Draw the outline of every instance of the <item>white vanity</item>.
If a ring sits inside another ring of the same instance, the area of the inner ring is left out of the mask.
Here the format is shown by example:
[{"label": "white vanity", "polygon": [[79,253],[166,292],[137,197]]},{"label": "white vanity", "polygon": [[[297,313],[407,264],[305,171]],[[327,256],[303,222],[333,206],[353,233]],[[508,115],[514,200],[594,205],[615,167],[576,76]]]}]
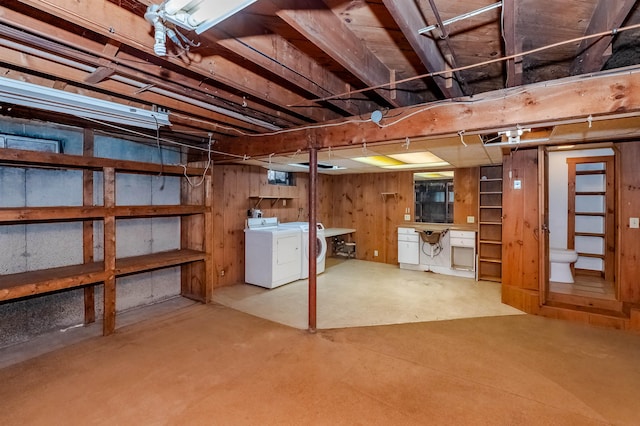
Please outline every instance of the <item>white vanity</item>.
[{"label": "white vanity", "polygon": [[472,278],[476,278],[476,232],[472,230],[449,228],[441,225],[431,226],[425,224],[414,227],[398,227],[398,261],[402,269],[426,271],[449,275]]}]

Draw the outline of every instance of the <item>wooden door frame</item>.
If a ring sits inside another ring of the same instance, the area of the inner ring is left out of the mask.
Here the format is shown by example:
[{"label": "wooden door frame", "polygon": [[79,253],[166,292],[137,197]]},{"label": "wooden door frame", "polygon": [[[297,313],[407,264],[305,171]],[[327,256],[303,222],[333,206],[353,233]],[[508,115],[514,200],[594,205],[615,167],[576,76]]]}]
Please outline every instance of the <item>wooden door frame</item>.
[{"label": "wooden door frame", "polygon": [[538,209],[540,216],[537,229],[538,233],[539,266],[539,302],[540,306],[546,304],[549,284],[549,241],[548,196],[548,148],[545,146],[538,146]]}]

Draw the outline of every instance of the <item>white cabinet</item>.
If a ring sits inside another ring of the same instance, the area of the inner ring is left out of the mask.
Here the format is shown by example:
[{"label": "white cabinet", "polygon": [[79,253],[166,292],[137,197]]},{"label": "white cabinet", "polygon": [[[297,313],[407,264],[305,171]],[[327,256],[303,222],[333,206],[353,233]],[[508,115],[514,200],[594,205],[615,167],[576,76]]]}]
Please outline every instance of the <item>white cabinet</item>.
[{"label": "white cabinet", "polygon": [[418,265],[420,261],[419,250],[419,234],[412,228],[398,228],[398,262],[408,264]]},{"label": "white cabinet", "polygon": [[449,232],[450,236],[450,250],[451,268],[459,270],[474,271],[475,269],[475,247],[476,243],[475,238],[475,232],[471,231],[462,231],[452,230]]}]

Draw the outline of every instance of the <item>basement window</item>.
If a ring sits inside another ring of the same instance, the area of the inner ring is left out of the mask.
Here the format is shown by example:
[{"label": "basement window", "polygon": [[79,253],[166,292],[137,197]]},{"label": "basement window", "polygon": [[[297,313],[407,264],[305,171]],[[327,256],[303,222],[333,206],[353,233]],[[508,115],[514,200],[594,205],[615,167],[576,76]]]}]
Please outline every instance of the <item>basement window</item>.
[{"label": "basement window", "polygon": [[274,185],[291,186],[295,186],[295,176],[293,172],[286,172],[282,171],[268,170],[267,173],[267,178],[268,184]]}]

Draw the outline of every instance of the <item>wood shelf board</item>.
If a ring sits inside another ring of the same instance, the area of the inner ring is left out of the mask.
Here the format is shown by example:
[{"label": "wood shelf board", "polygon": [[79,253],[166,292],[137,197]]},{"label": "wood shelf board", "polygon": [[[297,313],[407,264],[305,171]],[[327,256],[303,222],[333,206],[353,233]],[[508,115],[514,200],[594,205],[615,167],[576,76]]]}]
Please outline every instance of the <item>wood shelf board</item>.
[{"label": "wood shelf board", "polygon": [[131,257],[116,259],[116,275],[124,275],[183,264],[198,261],[205,260],[206,256],[205,252],[187,249],[175,250]]},{"label": "wood shelf board", "polygon": [[[73,288],[104,281],[109,273],[104,270],[104,262],[93,262],[85,264],[66,266],[26,272],[1,276],[0,285],[0,301],[13,299],[60,290]],[[124,275],[172,266],[191,262],[204,260],[207,255],[203,252],[186,249],[184,250],[176,250],[132,257],[116,259],[115,275]]]},{"label": "wood shelf board", "polygon": [[575,194],[577,196],[605,196],[606,194],[606,192],[600,191],[576,191]]},{"label": "wood shelf board", "polygon": [[480,205],[479,208],[482,209],[502,209],[502,206],[500,205]]},{"label": "wood shelf board", "polygon": [[583,171],[576,170],[575,174],[578,175],[602,175],[606,173],[606,170],[581,170]]},{"label": "wood shelf board", "polygon": [[8,300],[17,298],[60,290],[73,288],[103,281],[106,277],[103,262],[94,262],[85,264],[67,266],[7,275],[2,276],[0,287],[0,301]]},{"label": "wood shelf board", "polygon": [[502,259],[498,258],[481,258],[483,257],[479,258],[479,262],[494,263],[502,263]]},{"label": "wood shelf board", "polygon": [[606,234],[602,233],[596,233],[580,232],[576,232],[575,231],[574,236],[593,237],[600,238],[604,238]]},{"label": "wood shelf board", "polygon": [[102,219],[106,216],[125,217],[177,216],[181,215],[200,214],[206,212],[206,207],[199,205],[171,205],[167,206],[118,206],[110,208],[99,206],[67,206],[45,207],[32,207],[0,208],[0,223],[67,221],[94,219]]},{"label": "wood shelf board", "polygon": [[186,170],[180,166],[166,165],[125,160],[120,160],[64,154],[29,151],[16,149],[5,148],[0,151],[0,161],[6,165],[25,166],[31,166],[60,167],[100,171],[99,170],[106,167],[114,168],[116,171],[135,173],[160,173],[168,175],[184,175],[197,176],[202,175],[206,172],[204,168],[187,167]]},{"label": "wood shelf board", "polygon": [[578,252],[578,256],[590,258],[604,259],[605,257],[605,255],[601,254],[583,253]]},{"label": "wood shelf board", "polygon": [[176,216],[196,214],[201,214],[207,212],[207,207],[202,205],[147,205],[143,206],[117,206],[108,212],[119,218],[128,217],[140,217],[163,216]]},{"label": "wood shelf board", "polygon": [[271,195],[250,195],[249,198],[252,199],[295,199],[296,197],[287,196]]},{"label": "wood shelf board", "polygon": [[501,276],[491,275],[487,275],[479,274],[478,277],[479,280],[490,281],[497,282],[501,282]]},{"label": "wood shelf board", "polygon": [[482,195],[501,195],[504,193],[501,191],[480,191],[479,194]]},{"label": "wood shelf board", "polygon": [[501,240],[479,240],[479,243],[482,244],[503,245]]},{"label": "wood shelf board", "polygon": [[574,215],[576,216],[580,216],[599,217],[604,217],[605,215],[605,213],[590,212],[575,212]]},{"label": "wood shelf board", "polygon": [[255,209],[257,209],[263,200],[271,200],[271,204],[272,208],[279,200],[291,200],[296,198],[294,197],[289,196],[267,195],[251,195],[250,194],[249,199],[256,199],[257,201],[254,206]]}]

